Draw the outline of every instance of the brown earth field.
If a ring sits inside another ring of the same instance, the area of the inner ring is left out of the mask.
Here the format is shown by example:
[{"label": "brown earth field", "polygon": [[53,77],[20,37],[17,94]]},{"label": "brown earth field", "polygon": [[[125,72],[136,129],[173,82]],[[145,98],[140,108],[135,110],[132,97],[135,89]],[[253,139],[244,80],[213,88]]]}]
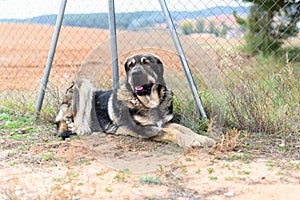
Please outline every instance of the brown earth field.
[{"label": "brown earth field", "polygon": [[[55,136],[55,126],[47,121],[35,120],[29,115],[21,116],[0,108],[0,200],[37,199],[60,199],[64,200],[105,199],[207,199],[215,200],[226,199],[244,199],[248,200],[257,199],[300,199],[300,165],[299,156],[299,148],[292,151],[287,152],[281,147],[282,141],[276,138],[272,139],[251,135],[241,143],[237,143],[233,151],[221,152],[214,149],[183,149],[175,145],[144,140],[123,136],[108,135],[101,133],[96,133],[91,136],[79,137],[73,134],[70,140],[64,141]],[[8,24],[2,23],[0,27],[0,91],[37,91],[42,77],[53,30],[53,26],[47,26],[27,24]],[[94,81],[99,81],[99,76],[110,76],[109,34],[107,30],[89,29],[70,27],[63,27],[57,49],[50,78],[51,82],[56,85],[62,85],[68,78],[74,78],[74,71],[83,76],[90,76],[97,75]],[[144,32],[131,32],[121,31],[119,38],[119,63],[124,62],[124,58],[131,53],[146,50],[160,55],[167,66],[166,72],[180,72],[180,63],[176,55],[172,41],[163,31],[153,32],[147,36]],[[193,70],[197,70],[202,65],[207,66],[200,69],[201,73],[208,69],[217,54],[208,48],[206,41],[197,37],[197,41],[203,48],[191,51],[187,50],[187,56]],[[183,38],[183,47],[194,44],[188,38]],[[239,41],[227,41],[219,38],[217,42],[227,45]],[[149,41],[153,43],[154,48],[150,48]],[[93,67],[97,67],[96,72],[92,71]],[[212,43],[218,39],[210,39]],[[142,40],[148,42],[136,42]]]}]

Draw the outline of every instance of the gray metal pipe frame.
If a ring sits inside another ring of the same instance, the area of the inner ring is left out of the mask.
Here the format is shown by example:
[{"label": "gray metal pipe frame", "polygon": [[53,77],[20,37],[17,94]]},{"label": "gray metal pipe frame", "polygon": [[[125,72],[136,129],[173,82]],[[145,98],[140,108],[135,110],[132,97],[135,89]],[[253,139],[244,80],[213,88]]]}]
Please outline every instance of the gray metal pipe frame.
[{"label": "gray metal pipe frame", "polygon": [[175,28],[174,24],[167,6],[165,0],[159,0],[161,7],[165,17],[165,19],[171,32],[172,37],[178,53],[180,59],[186,75],[195,100],[197,104],[199,110],[203,118],[204,117],[206,119],[208,118],[204,109],[201,101],[193,78],[185,56],[180,42]]},{"label": "gray metal pipe frame", "polygon": [[114,4],[114,0],[108,0],[109,8],[109,20],[110,38],[111,51],[112,63],[112,68],[113,84],[114,88],[117,88],[119,84],[119,80],[118,61],[117,44],[116,29],[115,10]]},{"label": "gray metal pipe frame", "polygon": [[58,40],[63,19],[67,0],[62,0],[61,3],[60,8],[56,22],[54,31],[50,48],[48,55],[46,66],[43,77],[39,94],[35,112],[34,116],[37,117],[39,116],[41,109],[45,93],[46,88],[48,81],[51,69],[54,56]]}]

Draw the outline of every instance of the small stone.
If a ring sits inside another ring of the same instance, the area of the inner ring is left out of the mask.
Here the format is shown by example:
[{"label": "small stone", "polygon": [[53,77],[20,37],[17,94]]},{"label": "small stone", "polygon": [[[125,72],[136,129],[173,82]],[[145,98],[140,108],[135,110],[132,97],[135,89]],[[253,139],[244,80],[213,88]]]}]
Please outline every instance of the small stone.
[{"label": "small stone", "polygon": [[71,140],[71,138],[65,138],[66,143],[67,142],[70,142]]},{"label": "small stone", "polygon": [[24,128],[22,128],[19,132],[19,134],[25,134],[26,133],[26,129]]},{"label": "small stone", "polygon": [[76,194],[75,194],[72,196],[72,200],[79,200],[80,198],[80,196]]},{"label": "small stone", "polygon": [[223,194],[225,195],[223,196],[230,197],[234,196],[234,192],[233,191],[229,191]]}]

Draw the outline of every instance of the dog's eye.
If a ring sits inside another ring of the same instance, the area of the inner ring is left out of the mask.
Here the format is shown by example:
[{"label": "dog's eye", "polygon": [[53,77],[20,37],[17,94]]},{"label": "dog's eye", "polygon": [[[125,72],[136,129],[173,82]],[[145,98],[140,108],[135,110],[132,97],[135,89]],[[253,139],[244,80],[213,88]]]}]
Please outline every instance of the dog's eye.
[{"label": "dog's eye", "polygon": [[149,61],[146,57],[142,57],[141,60],[141,64],[150,64],[150,59]]},{"label": "dog's eye", "polygon": [[135,59],[132,59],[128,64],[129,69],[130,68],[133,68],[134,67],[136,62]]}]

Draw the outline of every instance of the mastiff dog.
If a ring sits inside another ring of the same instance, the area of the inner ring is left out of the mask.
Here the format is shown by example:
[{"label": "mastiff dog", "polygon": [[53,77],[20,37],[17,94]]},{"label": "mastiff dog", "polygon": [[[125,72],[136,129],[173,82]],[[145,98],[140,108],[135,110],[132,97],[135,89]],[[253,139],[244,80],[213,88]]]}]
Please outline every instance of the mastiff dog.
[{"label": "mastiff dog", "polygon": [[173,105],[172,103],[173,93],[167,85],[164,78],[164,67],[162,61],[158,56],[148,53],[136,54],[126,59],[124,66],[126,73],[125,80],[120,84],[118,88],[111,90],[96,90],[87,78],[82,78],[72,82],[72,83],[67,89],[55,120],[58,125],[58,135],[64,139],[72,133],[76,133],[79,135],[86,135],[101,131],[105,133],[129,135],[140,138],[148,138],[156,141],[171,142],[183,147],[209,147],[214,145],[215,141],[208,137],[197,134],[187,127],[172,122],[173,114]]}]

